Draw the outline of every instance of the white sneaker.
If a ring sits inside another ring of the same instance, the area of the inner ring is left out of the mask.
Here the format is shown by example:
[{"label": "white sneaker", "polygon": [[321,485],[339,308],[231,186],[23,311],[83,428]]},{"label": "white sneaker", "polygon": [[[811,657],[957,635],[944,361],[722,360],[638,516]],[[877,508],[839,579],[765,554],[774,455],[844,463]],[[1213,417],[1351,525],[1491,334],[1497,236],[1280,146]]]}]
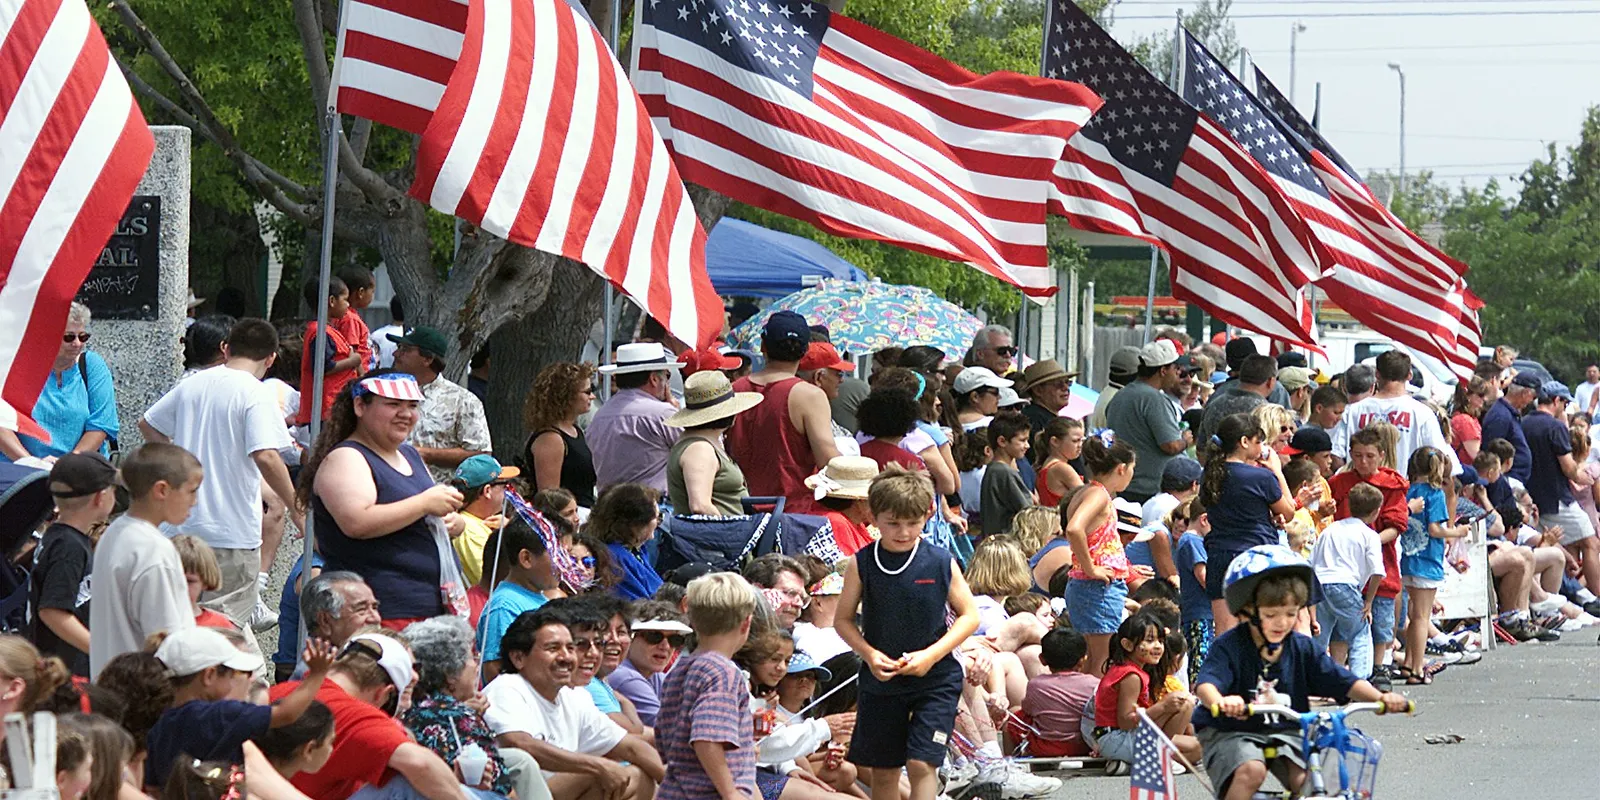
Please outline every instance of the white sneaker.
[{"label": "white sneaker", "polygon": [[269,630],[279,624],[279,614],[268,607],[262,600],[259,599],[250,617],[249,624],[252,630],[257,633]]},{"label": "white sneaker", "polygon": [[1544,601],[1534,602],[1530,603],[1530,610],[1536,614],[1554,612],[1559,610],[1566,602],[1564,597],[1558,594],[1550,594]]},{"label": "white sneaker", "polygon": [[[1003,797],[1007,800],[1042,797],[1052,793],[1061,786],[1061,780],[1049,777],[1034,775],[1024,767],[1015,764],[1008,759],[997,766],[995,777],[1001,782]],[[1000,774],[999,770],[1004,770],[1004,774]]]}]

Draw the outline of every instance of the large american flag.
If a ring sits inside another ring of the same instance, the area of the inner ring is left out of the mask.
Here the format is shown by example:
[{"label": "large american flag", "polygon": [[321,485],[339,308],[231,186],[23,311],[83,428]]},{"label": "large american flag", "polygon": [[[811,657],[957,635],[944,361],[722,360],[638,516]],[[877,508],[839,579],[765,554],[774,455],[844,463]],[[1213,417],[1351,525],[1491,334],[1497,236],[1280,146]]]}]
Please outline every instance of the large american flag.
[{"label": "large american flag", "polygon": [[1052,209],[1082,230],[1141,239],[1162,248],[1168,256],[1174,295],[1199,305],[1227,323],[1295,344],[1312,344],[1311,319],[1299,288],[1319,276],[1315,239],[1267,175],[1214,120],[1194,110],[1122,48],[1071,0],[1051,0],[1044,62],[1047,76],[1080,81],[1106,98],[1106,105],[1071,143],[1056,170]]},{"label": "large american flag", "polygon": [[48,438],[28,417],[59,351],[69,305],[121,218],[154,152],[154,139],[84,0],[4,0],[0,5],[0,232],[0,398],[0,425],[39,438]]},{"label": "large american flag", "polygon": [[1054,292],[1047,259],[1045,222],[1052,170],[1069,140],[1101,102],[1083,86],[1008,73],[980,76],[807,0],[638,0],[633,78],[685,178],[746,203],[800,219],[836,235],[877,240],[974,266],[1038,296]]},{"label": "large american flag", "polygon": [[348,0],[343,3],[341,24],[336,46],[333,99],[337,110],[417,134],[422,133],[447,85],[460,53],[468,16],[468,0]]},{"label": "large american flag", "polygon": [[[1439,359],[1459,375],[1468,374],[1477,360],[1481,337],[1476,313],[1483,303],[1465,287],[1466,265],[1441,252],[1407,228],[1362,184],[1356,171],[1319,133],[1313,124],[1304,118],[1259,68],[1254,68],[1256,96],[1274,122],[1307,161],[1335,204],[1343,208],[1380,247],[1395,272],[1385,284],[1401,284],[1399,291],[1414,297],[1420,288],[1425,302],[1438,303],[1445,313],[1458,318],[1454,356]],[[1340,280],[1339,271],[1320,283],[1324,285]],[[1378,304],[1385,303],[1384,296],[1377,297]]]},{"label": "large american flag", "polygon": [[1176,800],[1176,787],[1173,764],[1174,745],[1147,715],[1143,709],[1138,709],[1139,723],[1134,740],[1134,756],[1130,769],[1130,800]]},{"label": "large american flag", "polygon": [[503,239],[583,262],[614,284],[680,339],[704,347],[722,330],[723,309],[704,267],[704,234],[684,185],[615,58],[586,15],[563,0],[474,0],[465,6],[455,0],[353,0],[344,17],[335,73],[337,108],[407,130],[423,132],[411,194],[440,211],[460,217]]},{"label": "large american flag", "polygon": [[[1181,92],[1185,100],[1213,118],[1264,168],[1325,248],[1318,253],[1325,276],[1316,283],[1329,297],[1366,326],[1414,351],[1449,364],[1455,353],[1464,285],[1455,273],[1437,281],[1403,257],[1392,244],[1362,221],[1379,218],[1378,210],[1359,217],[1324,184],[1295,132],[1279,129],[1264,106],[1186,30],[1177,41]],[[1365,190],[1357,184],[1352,190],[1365,197]]]}]

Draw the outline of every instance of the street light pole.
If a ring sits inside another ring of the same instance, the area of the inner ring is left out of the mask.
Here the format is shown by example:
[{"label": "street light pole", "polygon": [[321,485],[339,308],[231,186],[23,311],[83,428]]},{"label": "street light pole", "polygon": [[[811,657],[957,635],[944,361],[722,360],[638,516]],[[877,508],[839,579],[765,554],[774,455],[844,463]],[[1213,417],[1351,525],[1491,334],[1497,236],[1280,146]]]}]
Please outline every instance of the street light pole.
[{"label": "street light pole", "polygon": [[1303,23],[1296,21],[1291,28],[1289,99],[1292,106],[1294,104],[1296,88],[1296,73],[1297,35],[1307,30]]},{"label": "street light pole", "polygon": [[1406,101],[1406,87],[1405,74],[1399,63],[1389,62],[1388,67],[1396,72],[1399,78],[1400,96],[1399,119],[1399,175],[1397,188],[1399,192],[1404,193],[1406,174],[1405,121]]}]

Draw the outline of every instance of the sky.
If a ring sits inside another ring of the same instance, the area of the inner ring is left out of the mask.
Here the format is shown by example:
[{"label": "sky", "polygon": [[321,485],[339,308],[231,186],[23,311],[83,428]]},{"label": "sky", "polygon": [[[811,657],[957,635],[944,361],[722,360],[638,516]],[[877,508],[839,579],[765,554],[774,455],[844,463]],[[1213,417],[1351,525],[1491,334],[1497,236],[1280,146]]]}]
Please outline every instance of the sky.
[{"label": "sky", "polygon": [[[1505,179],[1519,174],[1553,142],[1563,148],[1575,143],[1586,109],[1600,103],[1600,0],[1234,0],[1231,13],[1240,43],[1280,89],[1289,93],[1291,30],[1297,21],[1306,28],[1296,36],[1295,104],[1309,117],[1314,106],[1315,84],[1322,83],[1322,133],[1358,171],[1399,169],[1399,77],[1387,64],[1399,63],[1406,80],[1406,169],[1408,174],[1427,169],[1447,185],[1483,186],[1493,175]],[[1173,28],[1175,11],[1195,5],[1154,0],[1119,0],[1111,32],[1122,41]]]}]

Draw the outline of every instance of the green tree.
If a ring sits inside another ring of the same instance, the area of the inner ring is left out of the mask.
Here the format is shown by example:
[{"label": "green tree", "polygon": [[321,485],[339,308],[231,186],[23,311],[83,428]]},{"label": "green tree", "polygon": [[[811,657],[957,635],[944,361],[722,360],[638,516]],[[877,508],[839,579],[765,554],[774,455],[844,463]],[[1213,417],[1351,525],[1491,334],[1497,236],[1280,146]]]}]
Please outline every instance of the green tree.
[{"label": "green tree", "polygon": [[1600,107],[1589,109],[1577,144],[1560,152],[1552,147],[1545,158],[1534,161],[1521,179],[1522,190],[1513,194],[1494,181],[1482,190],[1462,190],[1444,216],[1445,250],[1470,265],[1469,283],[1487,305],[1481,313],[1486,343],[1512,344],[1569,380],[1582,372],[1582,366],[1600,360],[1600,342],[1593,334],[1600,326],[1600,157]]}]

